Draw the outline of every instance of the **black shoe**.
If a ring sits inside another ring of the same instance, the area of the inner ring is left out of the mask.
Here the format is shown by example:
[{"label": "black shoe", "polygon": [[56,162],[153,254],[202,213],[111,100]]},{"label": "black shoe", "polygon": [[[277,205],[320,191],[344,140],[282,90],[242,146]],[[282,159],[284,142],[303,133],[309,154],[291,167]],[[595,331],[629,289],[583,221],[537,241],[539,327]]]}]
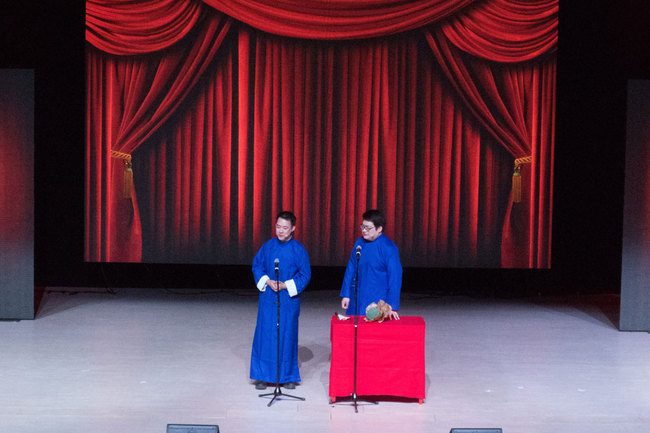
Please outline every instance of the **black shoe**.
[{"label": "black shoe", "polygon": [[287,389],[295,389],[296,385],[296,383],[294,382],[289,382],[282,385]]},{"label": "black shoe", "polygon": [[255,384],[255,388],[258,390],[265,390],[267,386],[267,385],[265,382],[261,381],[257,381]]}]

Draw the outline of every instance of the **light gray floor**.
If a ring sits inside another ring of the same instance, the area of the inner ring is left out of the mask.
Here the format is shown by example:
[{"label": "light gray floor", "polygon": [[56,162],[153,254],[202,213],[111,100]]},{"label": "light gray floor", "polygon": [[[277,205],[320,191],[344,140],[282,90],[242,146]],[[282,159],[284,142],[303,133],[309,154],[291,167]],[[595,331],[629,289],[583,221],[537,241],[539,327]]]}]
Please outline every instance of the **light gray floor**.
[{"label": "light gray floor", "polygon": [[505,433],[633,433],[650,431],[650,333],[620,333],[615,327],[616,296],[604,296],[576,299],[495,300],[403,294],[401,314],[423,316],[427,324],[426,351],[426,403],[382,402],[375,406],[361,405],[357,414],[350,405],[328,404],[329,320],[339,303],[337,292],[306,292],[302,302],[299,354],[303,383],[290,393],[307,398],[305,402],[283,399],[269,406],[248,381],[249,355],[256,314],[256,289],[200,294],[195,291],[168,291],[156,289],[120,289],[114,294],[88,289],[88,293],[66,294],[64,288],[50,288],[43,298],[35,321],[0,322],[0,432],[165,433],[167,423],[218,424],[221,433],[258,432],[379,432],[448,433],[452,427],[502,427]]}]

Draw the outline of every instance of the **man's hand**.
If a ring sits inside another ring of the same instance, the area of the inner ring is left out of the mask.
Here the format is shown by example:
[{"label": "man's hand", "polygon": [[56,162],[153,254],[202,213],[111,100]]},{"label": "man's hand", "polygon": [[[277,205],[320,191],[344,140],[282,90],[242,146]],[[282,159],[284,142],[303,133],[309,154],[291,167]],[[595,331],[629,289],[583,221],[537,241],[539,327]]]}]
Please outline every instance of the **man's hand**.
[{"label": "man's hand", "polygon": [[277,280],[273,280],[269,279],[268,281],[267,279],[266,285],[270,287],[274,292],[278,292],[278,290],[286,290],[287,288],[286,284],[283,282],[279,282],[279,286],[276,281]]},{"label": "man's hand", "polygon": [[347,309],[349,305],[350,298],[343,297],[341,301],[341,305],[343,309]]}]

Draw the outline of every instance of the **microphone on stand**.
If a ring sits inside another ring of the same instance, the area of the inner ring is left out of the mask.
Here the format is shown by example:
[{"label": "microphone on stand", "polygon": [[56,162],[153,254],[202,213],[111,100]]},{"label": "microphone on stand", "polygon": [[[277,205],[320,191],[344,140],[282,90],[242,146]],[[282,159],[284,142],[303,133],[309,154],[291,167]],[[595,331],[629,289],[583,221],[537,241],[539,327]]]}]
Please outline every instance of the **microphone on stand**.
[{"label": "microphone on stand", "polygon": [[280,329],[281,323],[280,287],[279,276],[279,258],[275,258],[274,262],[276,278],[276,290],[275,288],[276,296],[277,313],[276,320],[276,330],[277,334],[276,341],[276,384],[274,392],[259,395],[259,397],[273,396],[271,400],[267,405],[268,408],[278,397],[283,396],[289,397],[300,400],[305,400],[305,398],[282,393],[280,386],[280,371],[281,359],[280,357],[281,353],[280,349],[281,333]]},{"label": "microphone on stand", "polygon": [[361,254],[362,247],[359,244],[356,248],[356,255],[357,259],[359,259]]}]

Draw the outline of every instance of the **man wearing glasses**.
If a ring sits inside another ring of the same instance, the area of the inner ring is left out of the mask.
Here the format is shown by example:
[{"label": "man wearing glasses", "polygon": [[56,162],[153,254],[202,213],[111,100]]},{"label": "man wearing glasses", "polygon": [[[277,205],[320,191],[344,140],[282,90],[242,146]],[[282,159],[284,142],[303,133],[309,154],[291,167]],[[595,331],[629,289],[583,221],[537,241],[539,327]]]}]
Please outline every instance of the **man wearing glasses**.
[{"label": "man wearing glasses", "polygon": [[[354,244],[347,266],[340,294],[342,298],[341,305],[348,315],[358,314],[363,315],[367,306],[372,303],[382,300],[392,306],[391,319],[399,319],[400,296],[402,277],[402,268],[397,245],[383,233],[386,222],[382,212],[373,209],[365,212],[362,217],[363,221],[360,227],[362,236]],[[357,288],[357,294],[359,307],[357,312],[355,301],[355,284]],[[358,261],[358,277],[356,282],[357,270]]]}]

